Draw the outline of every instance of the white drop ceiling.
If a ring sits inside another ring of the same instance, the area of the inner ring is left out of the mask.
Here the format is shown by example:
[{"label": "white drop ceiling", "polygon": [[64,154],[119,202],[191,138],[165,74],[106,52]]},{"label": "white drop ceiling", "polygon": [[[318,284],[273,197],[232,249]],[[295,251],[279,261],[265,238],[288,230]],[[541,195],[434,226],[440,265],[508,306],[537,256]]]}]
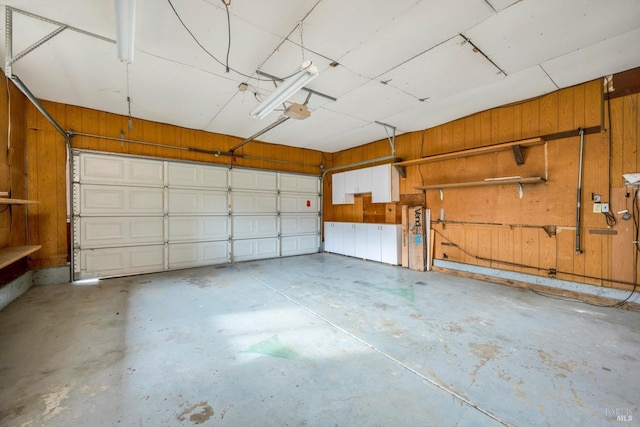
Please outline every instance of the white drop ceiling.
[{"label": "white drop ceiling", "polygon": [[[117,59],[114,43],[66,29],[15,63],[11,69],[38,98],[128,115],[127,90],[131,99],[131,113],[134,117],[244,138],[251,136],[279,118],[283,111],[274,111],[261,121],[248,116],[259,100],[273,90],[274,84],[257,75],[256,70],[282,78],[298,70],[304,59],[313,61],[321,74],[306,87],[338,99],[334,102],[314,94],[309,98],[310,118],[300,121],[291,119],[260,136],[262,141],[329,152],[343,150],[387,137],[387,131],[377,121],[397,127],[397,134],[429,128],[489,108],[538,96],[555,90],[640,66],[640,0],[256,0],[232,0],[229,5],[231,37],[228,74],[225,69],[228,41],[227,14],[222,0],[170,0],[179,15],[196,38],[216,59],[200,48],[180,23],[168,0],[137,0],[135,61],[128,66]],[[116,39],[113,0],[9,0],[0,3],[110,39]],[[14,55],[55,29],[55,25],[14,12],[12,39]],[[289,101],[305,103],[307,93],[301,91]],[[249,90],[240,93],[238,85],[248,82]]]}]

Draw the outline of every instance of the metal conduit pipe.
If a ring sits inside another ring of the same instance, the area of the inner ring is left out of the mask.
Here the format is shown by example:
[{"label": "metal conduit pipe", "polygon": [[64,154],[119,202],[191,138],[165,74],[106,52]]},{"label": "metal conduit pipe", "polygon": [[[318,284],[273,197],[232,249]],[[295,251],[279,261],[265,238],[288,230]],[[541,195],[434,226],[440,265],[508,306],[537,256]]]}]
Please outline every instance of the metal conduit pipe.
[{"label": "metal conduit pipe", "polygon": [[20,79],[15,75],[11,75],[11,80],[16,86],[60,134],[64,137],[66,146],[67,156],[67,166],[68,168],[66,181],[67,201],[67,220],[69,224],[70,234],[69,250],[70,268],[70,282],[74,281],[75,262],[74,257],[74,245],[75,239],[73,223],[73,209],[71,205],[72,195],[73,169],[73,158],[71,150],[71,134],[65,131],[48,112]]},{"label": "metal conduit pipe", "polygon": [[576,220],[576,253],[578,254],[582,253],[581,248],[581,234],[580,230],[581,222],[581,208],[582,186],[583,155],[584,141],[584,129],[580,128],[579,131],[580,140],[579,153],[578,183],[577,192]]}]

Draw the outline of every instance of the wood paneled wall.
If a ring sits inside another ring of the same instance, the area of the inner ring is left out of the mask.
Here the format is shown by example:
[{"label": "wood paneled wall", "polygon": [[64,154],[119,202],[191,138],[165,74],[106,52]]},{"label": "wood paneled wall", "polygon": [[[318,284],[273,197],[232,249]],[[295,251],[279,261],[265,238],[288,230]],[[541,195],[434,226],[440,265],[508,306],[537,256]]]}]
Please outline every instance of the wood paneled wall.
[{"label": "wood paneled wall", "polygon": [[[396,139],[396,156],[404,160],[586,128],[604,126],[602,131],[585,137],[582,194],[581,252],[576,252],[576,215],[579,149],[579,136],[550,140],[547,144],[524,149],[525,165],[518,166],[511,151],[500,152],[406,167],[407,177],[401,180],[402,199],[415,201],[422,193],[416,186],[444,183],[479,181],[489,178],[513,176],[536,176],[549,177],[545,184],[525,186],[521,200],[518,185],[444,189],[442,201],[438,190],[428,190],[424,196],[425,205],[429,208],[436,233],[435,258],[559,278],[602,286],[630,289],[634,278],[634,222],[619,219],[615,226],[609,227],[603,214],[592,212],[591,193],[601,194],[604,201],[609,202],[613,213],[626,208],[632,210],[633,197],[627,197],[621,173],[640,171],[638,137],[640,127],[639,98],[636,94],[611,100],[611,127],[608,121],[608,103],[604,102],[602,81],[596,80],[527,101],[482,112],[427,130],[400,135]],[[357,197],[354,205],[333,206],[327,196],[323,202],[325,220],[364,222],[368,216],[366,198]],[[331,155],[333,167],[391,154],[388,141],[381,141]],[[609,195],[609,149],[611,135],[612,187]],[[324,194],[331,195],[331,176],[324,182]],[[399,222],[398,216],[387,216],[387,222]],[[439,221],[442,209],[445,221]],[[386,211],[395,209],[388,203]]]},{"label": "wood paneled wall", "polygon": [[[9,193],[12,198],[24,199],[28,197],[25,182],[25,121],[26,99],[18,89],[3,76],[3,87],[0,91],[0,142],[0,191]],[[0,205],[0,248],[8,246],[20,246],[26,244],[26,210],[32,208],[22,205]]]},{"label": "wood paneled wall", "polygon": [[[64,104],[42,101],[43,106],[65,130],[71,129],[77,133],[120,138],[122,133],[124,139],[146,142],[164,146],[133,143],[77,135],[71,138],[72,148],[200,162],[231,166],[232,158],[224,155],[217,157],[212,153],[218,151],[225,152],[243,140],[238,138],[137,119],[133,119],[133,128],[129,130],[127,117]],[[29,208],[29,244],[42,244],[42,249],[32,256],[30,267],[34,268],[66,265],[68,257],[67,198],[66,190],[67,164],[66,144],[64,139],[38,111],[29,103],[26,110],[26,140],[28,191],[31,198],[40,200],[41,204]],[[247,167],[319,175],[321,166],[326,160],[322,152],[254,141],[236,151],[237,156],[233,162],[234,167]]]},{"label": "wood paneled wall", "polygon": [[[489,110],[427,130],[400,135],[396,139],[396,157],[408,160],[430,155],[585,128],[603,126],[603,131],[585,137],[581,253],[575,253],[575,235],[579,137],[550,140],[546,145],[525,148],[525,165],[517,166],[509,151],[407,167],[407,177],[401,179],[401,204],[371,205],[367,196],[358,196],[354,205],[332,206],[331,201],[331,172],[324,178],[323,220],[399,223],[399,205],[423,203],[431,209],[436,233],[435,258],[523,272],[624,289],[634,280],[634,222],[619,219],[615,226],[609,228],[603,215],[592,213],[591,193],[601,194],[614,213],[627,207],[631,213],[634,201],[623,186],[622,173],[639,171],[638,138],[640,131],[639,94],[612,99],[610,109],[611,127],[608,122],[609,110],[602,94],[602,82],[598,80],[558,91],[532,100]],[[59,266],[67,263],[66,150],[64,140],[29,102],[10,86],[12,97],[14,148],[19,152],[19,140],[25,140],[26,165],[23,170],[12,168],[12,192],[42,201],[40,205],[29,207],[29,226],[13,223],[11,233],[0,234],[5,242],[13,244],[42,244],[43,248],[33,256],[31,267]],[[124,138],[177,146],[172,148],[77,136],[71,140],[74,148],[230,165],[231,158],[197,151],[226,151],[241,139],[135,119],[130,132],[126,117],[52,102],[42,103],[64,129],[118,138],[124,131]],[[385,139],[333,154],[255,142],[242,147],[236,166],[316,174],[321,164],[326,169],[391,155],[389,142]],[[546,184],[526,186],[521,200],[516,186],[446,189],[442,201],[438,191],[421,192],[413,187],[429,184],[482,180],[486,177],[548,175]],[[609,139],[611,135],[611,196],[609,192]],[[1,177],[7,176],[7,167],[0,166]],[[20,107],[27,120],[20,125]],[[19,187],[25,173],[28,187]],[[0,108],[6,108],[6,98],[0,98]],[[28,230],[28,242],[19,241]],[[445,221],[438,221],[443,208]],[[17,137],[21,129],[26,129],[21,139]],[[23,105],[14,102],[13,92]]]}]

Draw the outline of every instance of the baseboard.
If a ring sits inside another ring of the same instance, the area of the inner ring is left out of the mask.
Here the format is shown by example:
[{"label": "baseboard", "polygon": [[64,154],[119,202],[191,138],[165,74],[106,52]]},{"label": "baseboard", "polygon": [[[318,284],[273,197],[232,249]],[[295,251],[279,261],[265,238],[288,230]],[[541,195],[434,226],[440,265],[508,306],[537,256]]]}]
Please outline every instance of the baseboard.
[{"label": "baseboard", "polygon": [[70,281],[70,266],[61,266],[57,267],[42,268],[33,270],[33,285],[39,286],[42,285],[47,285],[69,283]]},{"label": "baseboard", "polygon": [[32,281],[33,271],[26,271],[25,273],[12,281],[4,285],[0,286],[0,310],[4,309],[8,305],[26,292],[32,285]]},{"label": "baseboard", "polygon": [[640,288],[628,299],[631,292],[629,291],[585,284],[547,277],[538,276],[515,272],[443,260],[434,260],[434,270],[456,274],[511,286],[530,289],[538,292],[590,302],[595,304],[610,305],[626,301],[622,307],[636,311],[640,311]]}]

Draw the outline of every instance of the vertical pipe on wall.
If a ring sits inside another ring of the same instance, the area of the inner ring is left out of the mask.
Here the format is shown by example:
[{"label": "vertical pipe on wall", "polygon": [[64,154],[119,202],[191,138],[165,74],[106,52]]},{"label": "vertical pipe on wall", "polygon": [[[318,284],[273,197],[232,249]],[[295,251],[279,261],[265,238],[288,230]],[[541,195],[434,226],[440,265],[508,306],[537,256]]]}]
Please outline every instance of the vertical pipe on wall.
[{"label": "vertical pipe on wall", "polygon": [[580,127],[579,132],[580,137],[579,156],[578,181],[577,188],[577,195],[576,218],[576,253],[578,254],[582,253],[581,248],[581,234],[580,230],[581,222],[581,208],[582,186],[583,155],[584,141],[584,129]]}]

